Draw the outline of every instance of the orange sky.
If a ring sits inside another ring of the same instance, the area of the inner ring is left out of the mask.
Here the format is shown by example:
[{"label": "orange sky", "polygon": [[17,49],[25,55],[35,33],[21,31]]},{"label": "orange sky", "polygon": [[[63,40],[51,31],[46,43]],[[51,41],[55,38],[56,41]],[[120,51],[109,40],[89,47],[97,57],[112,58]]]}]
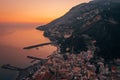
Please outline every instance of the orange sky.
[{"label": "orange sky", "polygon": [[66,13],[70,8],[74,6],[83,2],[87,2],[90,0],[0,0],[0,22],[36,22],[47,23],[54,19],[59,17]]}]

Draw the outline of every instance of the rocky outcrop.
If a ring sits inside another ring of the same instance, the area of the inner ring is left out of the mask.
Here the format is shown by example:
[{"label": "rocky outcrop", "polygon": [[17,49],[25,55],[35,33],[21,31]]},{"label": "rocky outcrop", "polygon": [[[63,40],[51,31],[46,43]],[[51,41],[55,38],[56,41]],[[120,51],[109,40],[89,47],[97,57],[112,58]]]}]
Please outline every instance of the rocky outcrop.
[{"label": "rocky outcrop", "polygon": [[[107,59],[115,58],[120,57],[120,1],[118,0],[93,0],[88,3],[84,3],[76,6],[74,7],[68,12],[63,16],[43,26],[36,28],[44,31],[44,35],[50,39],[50,40],[59,44],[63,43],[67,39],[75,37],[80,37],[80,36],[85,34],[86,35],[90,37],[91,37],[92,40],[96,40],[96,47],[100,48],[99,49],[98,55],[103,57]],[[81,38],[77,39],[79,40]],[[71,43],[71,42],[72,41],[68,42]]]}]

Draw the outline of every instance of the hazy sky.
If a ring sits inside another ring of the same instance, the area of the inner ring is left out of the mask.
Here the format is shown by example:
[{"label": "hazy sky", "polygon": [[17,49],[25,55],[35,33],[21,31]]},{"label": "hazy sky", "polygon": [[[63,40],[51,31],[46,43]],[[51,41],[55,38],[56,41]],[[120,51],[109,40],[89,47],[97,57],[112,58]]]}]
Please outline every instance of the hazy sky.
[{"label": "hazy sky", "polygon": [[83,2],[87,2],[90,0],[0,0],[0,22],[41,22],[46,23],[54,19],[63,15],[64,14],[72,7]]}]

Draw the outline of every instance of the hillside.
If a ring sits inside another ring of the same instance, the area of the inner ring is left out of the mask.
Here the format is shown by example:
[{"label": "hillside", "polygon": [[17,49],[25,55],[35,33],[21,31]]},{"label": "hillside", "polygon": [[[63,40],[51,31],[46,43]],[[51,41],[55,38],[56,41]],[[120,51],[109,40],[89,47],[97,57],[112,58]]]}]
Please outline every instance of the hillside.
[{"label": "hillside", "polygon": [[[76,6],[74,7],[68,12],[66,14],[59,18],[45,25],[39,27],[36,29],[43,30],[44,32],[44,36],[47,37],[53,42],[59,45],[60,45],[62,52],[65,52],[64,47],[65,49],[69,47],[71,50],[71,46],[74,46],[74,52],[78,52],[82,50],[79,49],[83,48],[85,51],[85,48],[91,40],[95,40],[96,41],[95,45],[97,48],[97,50],[96,51],[98,56],[101,56],[107,59],[120,58],[120,1],[118,0],[93,0],[88,3],[84,3]],[[87,40],[90,39],[90,41]],[[80,48],[77,47],[81,46],[80,47]],[[87,39],[86,37],[87,35]]]}]

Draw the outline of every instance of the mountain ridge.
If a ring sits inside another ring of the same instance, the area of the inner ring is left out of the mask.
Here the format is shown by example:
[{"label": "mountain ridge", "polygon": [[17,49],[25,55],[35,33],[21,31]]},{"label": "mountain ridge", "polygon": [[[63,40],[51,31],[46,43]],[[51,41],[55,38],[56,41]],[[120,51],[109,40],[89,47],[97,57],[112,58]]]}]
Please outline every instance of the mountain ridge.
[{"label": "mountain ridge", "polygon": [[98,55],[108,59],[120,57],[120,50],[119,52],[120,46],[120,14],[120,1],[118,0],[94,0],[87,3],[80,4],[74,7],[68,12],[66,14],[59,18],[46,25],[36,28],[44,31],[44,36],[49,38],[52,42],[55,42],[59,44],[67,39],[68,39],[74,36],[76,37],[80,37],[80,36],[85,34],[86,35],[97,41],[95,45],[101,50],[98,53]]}]

